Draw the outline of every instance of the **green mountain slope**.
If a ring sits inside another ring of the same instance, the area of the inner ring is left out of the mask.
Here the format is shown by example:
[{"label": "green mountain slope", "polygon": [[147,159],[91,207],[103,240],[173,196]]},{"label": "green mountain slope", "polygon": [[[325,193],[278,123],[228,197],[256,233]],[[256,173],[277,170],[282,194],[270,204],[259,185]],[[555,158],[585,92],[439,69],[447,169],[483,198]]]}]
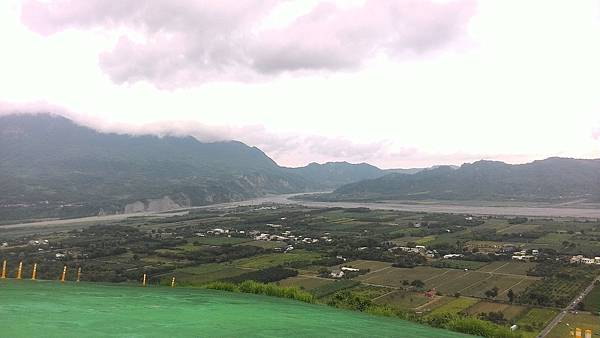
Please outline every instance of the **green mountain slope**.
[{"label": "green mountain slope", "polygon": [[259,196],[269,193],[286,193],[304,191],[311,186],[305,179],[280,167],[260,150],[235,141],[227,142],[203,143],[191,137],[179,137],[135,136],[100,133],[89,128],[77,125],[66,118],[48,115],[12,115],[0,117],[0,219],[35,217],[59,217],[89,215],[143,210],[149,207],[156,209],[231,201]]},{"label": "green mountain slope", "polygon": [[346,162],[329,162],[322,164],[314,163],[314,162],[304,167],[296,168],[289,168],[290,172],[297,174],[312,182],[317,183],[319,187],[331,189],[350,183],[368,179],[378,178],[386,174],[386,171],[366,163],[354,164]]},{"label": "green mountain slope", "polygon": [[413,175],[399,174],[391,174],[375,179],[358,182],[342,186],[333,193],[322,198],[336,200],[417,199],[472,200],[512,200],[535,201],[564,201],[580,199],[594,201],[600,200],[600,160],[592,160],[561,158],[549,158],[544,160],[518,165],[512,165],[501,162],[489,161],[480,161],[470,164],[464,164],[460,168],[442,167],[422,171]]}]

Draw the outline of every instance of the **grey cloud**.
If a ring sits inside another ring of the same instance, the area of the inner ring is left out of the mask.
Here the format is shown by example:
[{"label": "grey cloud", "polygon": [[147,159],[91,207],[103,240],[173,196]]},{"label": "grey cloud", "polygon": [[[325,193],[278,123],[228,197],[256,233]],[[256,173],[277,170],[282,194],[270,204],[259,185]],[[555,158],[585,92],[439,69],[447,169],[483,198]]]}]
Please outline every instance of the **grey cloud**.
[{"label": "grey cloud", "polygon": [[58,0],[47,3],[36,0],[26,0],[22,7],[22,21],[33,30],[43,34],[52,34],[68,28],[88,29],[94,27],[113,29],[124,27],[140,32],[146,37],[145,41],[135,41],[123,35],[113,49],[100,55],[100,66],[116,83],[148,81],[160,87],[188,86],[215,80],[255,80],[286,71],[337,71],[341,69],[356,69],[375,54],[380,53],[395,57],[431,52],[460,39],[474,8],[474,0],[457,0],[447,3],[441,3],[431,0],[368,0],[361,6],[347,8],[324,2],[286,26],[276,29],[258,30],[269,12],[285,1],[279,0],[251,1],[247,0],[195,1],[190,0],[152,1],[121,0],[117,1],[88,0],[84,1]]}]

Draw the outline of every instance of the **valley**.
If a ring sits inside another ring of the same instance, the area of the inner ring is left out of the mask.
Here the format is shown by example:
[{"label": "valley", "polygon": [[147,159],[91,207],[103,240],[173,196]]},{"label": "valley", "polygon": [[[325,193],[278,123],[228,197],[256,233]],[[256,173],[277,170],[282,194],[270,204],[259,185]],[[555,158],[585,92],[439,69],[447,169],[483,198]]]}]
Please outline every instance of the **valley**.
[{"label": "valley", "polygon": [[[139,284],[143,274],[147,274],[151,285],[169,285],[174,277],[178,287],[220,287],[218,283],[242,283],[249,280],[284,288],[296,288],[314,297],[317,302],[335,307],[373,313],[388,312],[399,318],[427,325],[449,327],[438,320],[450,316],[456,320],[478,320],[504,331],[516,324],[521,337],[534,337],[587,286],[600,275],[593,258],[599,253],[600,224],[596,218],[572,217],[524,217],[467,213],[439,213],[379,208],[301,205],[289,195],[189,209],[175,213],[141,214],[126,218],[85,219],[61,221],[55,220],[44,226],[26,225],[6,225],[0,228],[0,256],[8,262],[8,277],[14,277],[18,262],[22,261],[27,272],[33,263],[38,263],[38,279],[57,280],[64,265],[69,267],[67,279],[74,280],[76,267],[82,267],[82,281]],[[580,314],[570,314],[569,320],[575,324],[583,316],[596,316],[592,298],[587,298],[574,306]],[[579,257],[592,257],[592,264],[582,264]],[[554,337],[562,328],[558,325],[547,337]],[[597,297],[595,287],[589,297]]]}]

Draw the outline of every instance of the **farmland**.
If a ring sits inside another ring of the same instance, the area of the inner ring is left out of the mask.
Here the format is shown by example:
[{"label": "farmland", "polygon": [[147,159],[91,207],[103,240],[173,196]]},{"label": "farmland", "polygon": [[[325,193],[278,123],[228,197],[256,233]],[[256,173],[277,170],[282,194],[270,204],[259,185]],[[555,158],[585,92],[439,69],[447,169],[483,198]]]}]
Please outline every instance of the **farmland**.
[{"label": "farmland", "polygon": [[[572,220],[532,219],[516,224],[508,217],[478,217],[459,215],[417,213],[382,210],[327,208],[309,208],[292,205],[263,208],[243,207],[215,211],[208,209],[165,218],[138,218],[126,221],[102,224],[44,235],[25,233],[17,241],[13,236],[4,238],[8,245],[0,249],[1,255],[8,260],[9,277],[15,277],[17,257],[22,257],[28,270],[33,262],[38,263],[40,279],[56,279],[64,265],[84,267],[82,280],[91,281],[139,283],[142,273],[148,274],[150,284],[169,285],[174,276],[178,286],[202,286],[214,281],[238,283],[250,279],[262,281],[273,287],[294,287],[307,292],[322,304],[360,311],[371,309],[384,313],[392,311],[402,317],[426,323],[437,315],[452,314],[490,322],[505,328],[515,322],[526,337],[535,336],[554,315],[598,274],[596,267],[568,263],[572,253],[596,252],[595,240],[600,238],[600,223],[589,220]],[[599,291],[595,290],[584,301],[586,310],[597,307]],[[513,259],[514,254],[531,257],[523,261]],[[72,267],[67,274],[68,279],[75,278]],[[442,258],[451,253],[452,259]]]},{"label": "farmland", "polygon": [[593,334],[596,335],[600,332],[600,322],[598,316],[586,314],[567,314],[561,323],[552,330],[547,337],[550,338],[556,338],[571,337],[570,332],[575,328],[588,329],[592,330]]},{"label": "farmland", "polygon": [[526,312],[522,317],[518,319],[517,324],[518,325],[531,336],[535,337],[537,333],[547,325],[558,313],[558,311],[554,309],[538,308],[533,308]]},{"label": "farmland", "polygon": [[589,312],[598,314],[600,311],[600,286],[596,285],[588,295],[584,298],[583,302],[584,306],[584,310]]}]

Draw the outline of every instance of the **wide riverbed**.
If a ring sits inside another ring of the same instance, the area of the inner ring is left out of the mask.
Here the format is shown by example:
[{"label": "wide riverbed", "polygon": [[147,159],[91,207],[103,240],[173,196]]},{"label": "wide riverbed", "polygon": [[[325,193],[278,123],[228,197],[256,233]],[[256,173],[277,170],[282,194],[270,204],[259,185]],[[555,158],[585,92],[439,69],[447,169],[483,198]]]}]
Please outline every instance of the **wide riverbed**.
[{"label": "wide riverbed", "polygon": [[349,208],[364,207],[374,209],[386,209],[404,211],[450,213],[485,215],[498,215],[544,217],[600,218],[600,206],[591,204],[557,204],[505,202],[481,202],[439,201],[414,202],[406,201],[362,202],[321,202],[290,199],[301,194],[290,194],[286,195],[274,195],[242,201],[216,204],[191,208],[174,210],[167,212],[144,212],[140,213],[99,216],[62,220],[48,220],[36,222],[19,223],[0,226],[0,232],[4,229],[31,227],[43,227],[73,225],[83,223],[92,223],[104,221],[116,221],[136,216],[146,216],[165,217],[184,214],[190,209],[221,208],[231,208],[241,206],[249,206],[267,203],[292,204],[298,204],[311,207],[338,207]]}]

